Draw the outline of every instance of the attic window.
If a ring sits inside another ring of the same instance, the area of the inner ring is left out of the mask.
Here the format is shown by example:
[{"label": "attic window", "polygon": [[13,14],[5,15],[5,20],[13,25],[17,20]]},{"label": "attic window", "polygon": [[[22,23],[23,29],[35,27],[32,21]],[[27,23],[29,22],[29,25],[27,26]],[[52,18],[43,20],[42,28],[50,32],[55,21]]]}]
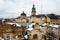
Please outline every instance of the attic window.
[{"label": "attic window", "polygon": [[33,39],[37,39],[38,38],[37,34],[34,34],[33,37]]}]

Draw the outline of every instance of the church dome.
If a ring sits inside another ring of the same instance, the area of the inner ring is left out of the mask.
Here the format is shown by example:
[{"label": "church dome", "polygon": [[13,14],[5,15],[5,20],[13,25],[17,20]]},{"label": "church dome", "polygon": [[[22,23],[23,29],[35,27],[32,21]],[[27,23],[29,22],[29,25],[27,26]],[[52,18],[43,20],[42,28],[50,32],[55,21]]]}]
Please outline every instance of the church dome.
[{"label": "church dome", "polygon": [[22,16],[26,16],[26,13],[25,15],[24,10],[21,15]]}]

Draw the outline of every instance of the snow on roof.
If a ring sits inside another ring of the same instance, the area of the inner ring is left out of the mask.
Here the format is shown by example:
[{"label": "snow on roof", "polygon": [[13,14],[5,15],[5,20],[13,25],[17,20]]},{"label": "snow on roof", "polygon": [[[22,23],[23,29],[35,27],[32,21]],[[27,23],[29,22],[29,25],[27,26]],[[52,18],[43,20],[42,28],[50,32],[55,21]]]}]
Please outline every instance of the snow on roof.
[{"label": "snow on roof", "polygon": [[31,23],[33,24],[29,25],[29,28],[32,28],[33,25],[35,25],[35,23]]},{"label": "snow on roof", "polygon": [[34,28],[29,28],[26,30],[32,31],[33,29]]},{"label": "snow on roof", "polygon": [[52,25],[54,26],[52,27],[59,28],[59,25]]},{"label": "snow on roof", "polygon": [[53,26],[53,24],[49,24],[49,26]]},{"label": "snow on roof", "polygon": [[50,27],[59,28],[60,26],[60,25],[58,25],[51,24],[49,25]]},{"label": "snow on roof", "polygon": [[45,26],[48,25],[46,24],[48,23],[45,23],[41,25]]},{"label": "snow on roof", "polygon": [[20,22],[22,23],[18,22],[16,23],[22,26],[28,26],[32,24],[33,23],[26,23]]},{"label": "snow on roof", "polygon": [[27,39],[28,39],[28,36],[27,35],[23,36]]},{"label": "snow on roof", "polygon": [[40,30],[43,30],[45,28],[40,26],[40,28],[39,26]]},{"label": "snow on roof", "polygon": [[20,25],[16,23],[17,26],[22,26]]},{"label": "snow on roof", "polygon": [[16,26],[22,26],[16,23],[6,23],[11,25],[16,24]]},{"label": "snow on roof", "polygon": [[36,24],[34,23],[16,23],[10,22],[12,23],[8,22],[10,23],[6,23],[11,25],[16,24],[16,26],[21,26],[22,25],[32,27],[32,25]]},{"label": "snow on roof", "polygon": [[6,23],[11,25],[13,24],[17,24],[15,23]]}]

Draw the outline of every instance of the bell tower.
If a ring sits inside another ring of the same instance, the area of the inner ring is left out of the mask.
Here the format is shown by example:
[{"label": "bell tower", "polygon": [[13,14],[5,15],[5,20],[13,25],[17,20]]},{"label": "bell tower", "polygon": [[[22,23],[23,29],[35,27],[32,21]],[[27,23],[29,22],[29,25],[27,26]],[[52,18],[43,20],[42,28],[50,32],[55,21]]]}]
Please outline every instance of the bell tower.
[{"label": "bell tower", "polygon": [[31,11],[32,15],[36,15],[36,9],[34,4],[33,3],[32,12]]}]

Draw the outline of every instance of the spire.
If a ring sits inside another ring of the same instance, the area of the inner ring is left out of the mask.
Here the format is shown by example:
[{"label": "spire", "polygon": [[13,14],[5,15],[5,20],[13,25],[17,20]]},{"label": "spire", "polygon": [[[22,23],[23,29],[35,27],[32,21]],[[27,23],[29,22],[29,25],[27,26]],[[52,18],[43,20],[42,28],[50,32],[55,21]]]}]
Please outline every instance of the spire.
[{"label": "spire", "polygon": [[32,9],[35,10],[35,6],[34,3]]},{"label": "spire", "polygon": [[33,3],[33,8],[35,8],[35,5]]},{"label": "spire", "polygon": [[23,12],[24,14],[24,11]]}]

